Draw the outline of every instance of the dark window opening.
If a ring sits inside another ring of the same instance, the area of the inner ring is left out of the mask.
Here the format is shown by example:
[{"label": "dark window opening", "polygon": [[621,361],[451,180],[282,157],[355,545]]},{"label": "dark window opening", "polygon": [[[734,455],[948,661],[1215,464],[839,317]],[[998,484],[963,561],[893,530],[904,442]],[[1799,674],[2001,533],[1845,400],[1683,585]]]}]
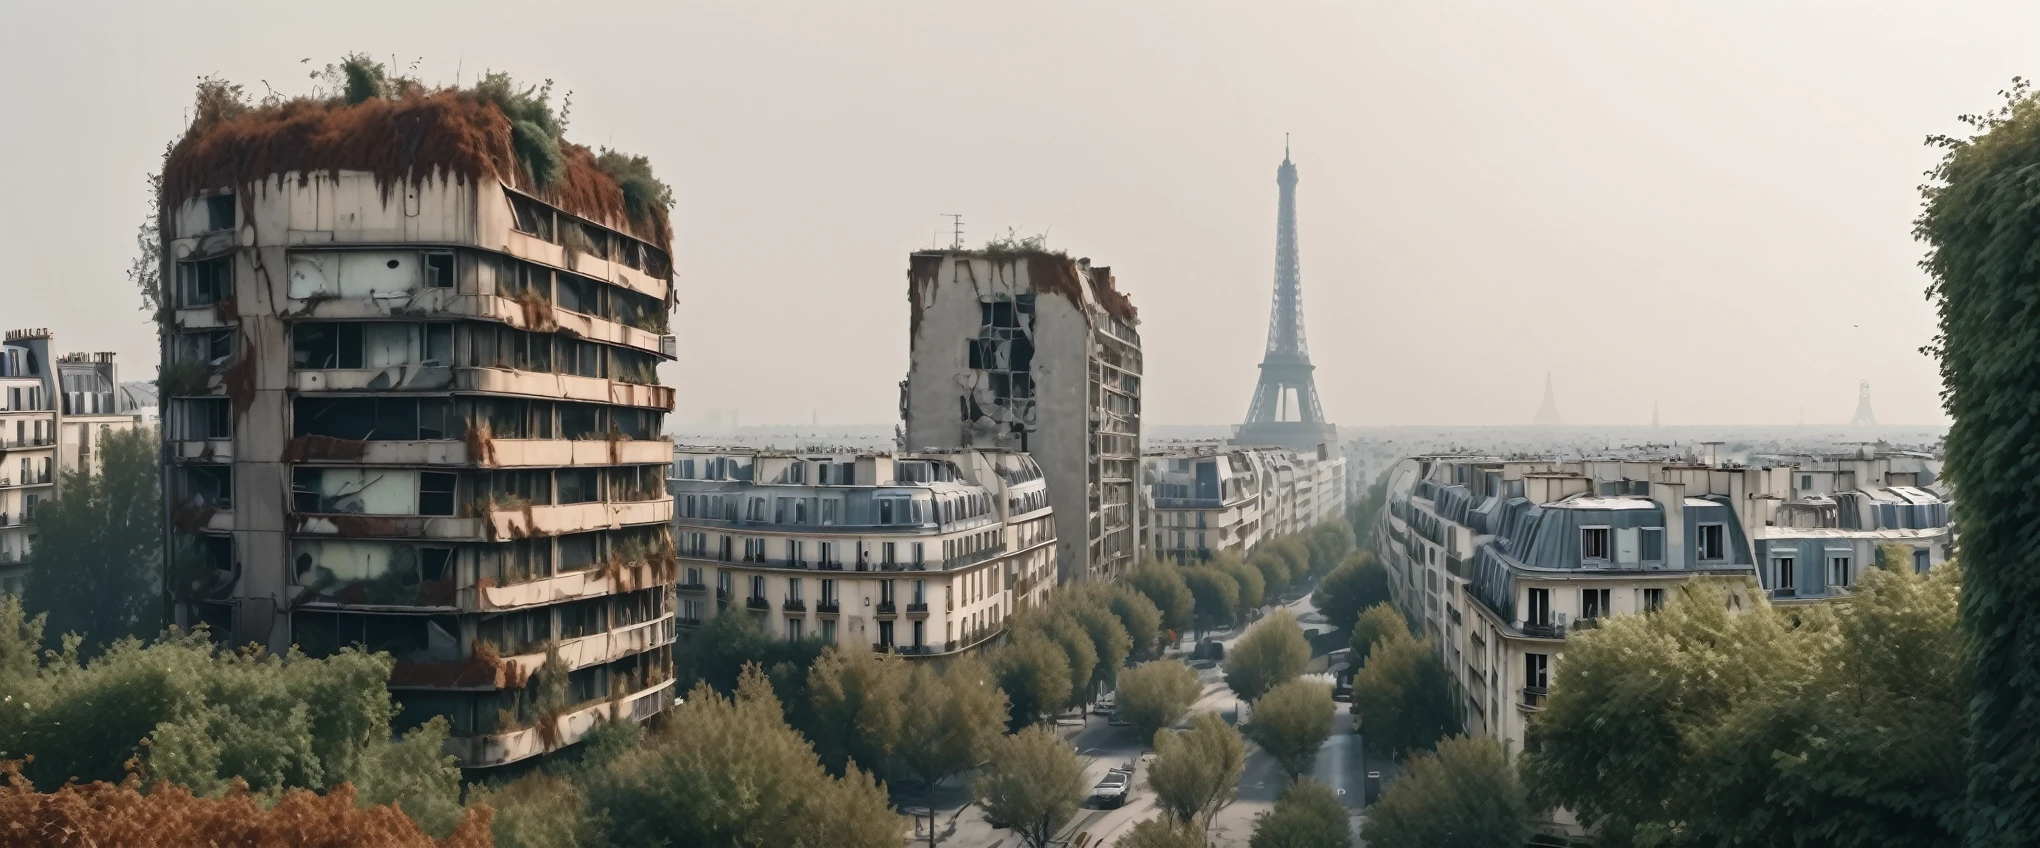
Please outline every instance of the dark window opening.
[{"label": "dark window opening", "polygon": [[363,325],[357,323],[306,322],[294,324],[292,332],[293,344],[292,359],[293,367],[300,369],[358,369],[363,367],[364,356]]},{"label": "dark window opening", "polygon": [[351,440],[443,440],[457,437],[451,402],[444,398],[349,397],[337,398],[314,398],[300,397],[293,402],[293,436],[320,436]]},{"label": "dark window opening", "polygon": [[563,469],[557,472],[557,488],[560,504],[569,504],[595,502],[601,500],[601,491],[598,471],[594,469]]},{"label": "dark window opening", "polygon": [[228,465],[183,465],[184,492],[186,499],[195,499],[215,509],[225,510],[232,508],[232,467]]},{"label": "dark window opening", "polygon": [[203,307],[231,298],[234,292],[233,258],[229,255],[201,261],[177,263],[177,281],[183,307]]},{"label": "dark window opening", "polygon": [[236,207],[235,196],[230,194],[207,196],[205,200],[208,220],[208,230],[216,231],[233,229],[236,225]]},{"label": "dark window opening", "polygon": [[449,366],[453,364],[453,325],[449,323],[433,323],[424,325],[423,366]]},{"label": "dark window opening", "polygon": [[455,275],[454,257],[452,253],[426,253],[425,260],[427,286],[438,288],[453,288]]},{"label": "dark window opening", "polygon": [[514,225],[517,230],[536,236],[548,242],[557,242],[554,236],[554,226],[552,209],[534,200],[513,194],[508,194],[515,221]]},{"label": "dark window opening", "polygon": [[599,540],[600,532],[571,534],[558,537],[559,550],[558,559],[560,573],[583,570],[594,566],[598,560]]},{"label": "dark window opening", "polygon": [[569,439],[598,439],[606,435],[600,425],[600,408],[592,404],[559,404],[559,426],[561,433],[560,438]]},{"label": "dark window opening", "polygon": [[437,472],[420,472],[418,503],[418,514],[428,516],[451,516],[455,514],[455,492],[456,474]]}]

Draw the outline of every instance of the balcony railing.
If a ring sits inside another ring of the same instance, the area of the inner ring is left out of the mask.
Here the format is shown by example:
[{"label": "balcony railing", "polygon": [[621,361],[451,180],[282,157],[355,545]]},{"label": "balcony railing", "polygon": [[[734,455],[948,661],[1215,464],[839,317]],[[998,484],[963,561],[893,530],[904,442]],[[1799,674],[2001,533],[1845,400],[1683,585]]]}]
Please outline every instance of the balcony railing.
[{"label": "balcony railing", "polygon": [[1559,639],[1565,638],[1567,628],[1563,625],[1548,623],[1526,623],[1521,626],[1522,633],[1526,636],[1536,638]]},{"label": "balcony railing", "polygon": [[766,598],[760,597],[746,597],[746,605],[749,609],[758,610],[769,610],[770,606],[769,602]]},{"label": "balcony railing", "polygon": [[928,605],[924,602],[915,602],[907,604],[907,613],[910,615],[921,615],[925,616],[928,612]]},{"label": "balcony railing", "polygon": [[782,609],[789,612],[806,612],[806,605],[804,600],[795,598],[788,598],[783,601]]},{"label": "balcony railing", "polygon": [[835,615],[840,613],[840,606],[839,602],[832,600],[819,602],[816,606],[816,613],[823,615]]},{"label": "balcony railing", "polygon": [[894,601],[880,601],[876,606],[876,614],[881,615],[894,615],[898,612]]},{"label": "balcony railing", "polygon": [[707,588],[705,584],[696,581],[680,583],[677,587],[678,591],[692,593],[705,593]]},{"label": "balcony railing", "polygon": [[1534,711],[1542,711],[1549,690],[1545,687],[1533,686],[1527,686],[1522,689],[1522,698],[1521,705],[1525,710]]}]

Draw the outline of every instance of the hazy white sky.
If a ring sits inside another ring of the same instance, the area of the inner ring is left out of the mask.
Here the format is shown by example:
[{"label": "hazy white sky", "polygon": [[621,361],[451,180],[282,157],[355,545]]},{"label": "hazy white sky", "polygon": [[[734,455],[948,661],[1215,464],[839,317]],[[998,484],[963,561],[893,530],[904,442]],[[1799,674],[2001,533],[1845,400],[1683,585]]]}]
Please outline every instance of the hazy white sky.
[{"label": "hazy white sky", "polygon": [[1245,410],[1264,343],[1272,272],[1276,166],[1287,131],[1299,166],[1302,267],[1311,351],[1327,413],[1343,424],[1528,423],[1550,370],[1569,423],[1646,423],[1656,400],[1666,423],[1834,423],[1851,415],[1858,380],[1870,379],[1882,422],[1942,422],[1935,364],[1917,352],[1935,326],[1910,232],[1930,133],[1956,131],[1955,115],[1985,109],[2013,75],[2040,72],[2040,3],[1714,2],[968,3],[964,2],[662,3],[131,3],[129,8],[0,0],[0,77],[11,82],[0,133],[1,325],[52,327],[65,350],[117,350],[130,380],[153,375],[154,337],[123,274],[144,204],[144,178],[184,121],[194,80],[205,74],[302,93],[307,70],[355,49],[418,64],[427,81],[499,69],[573,90],[571,138],[646,154],[675,189],[682,363],[664,369],[686,422],[708,407],[739,407],[746,423],[891,421],[906,360],[905,256],[962,212],[970,242],[1012,227],[1113,267],[1143,316],[1149,422],[1235,423]]}]

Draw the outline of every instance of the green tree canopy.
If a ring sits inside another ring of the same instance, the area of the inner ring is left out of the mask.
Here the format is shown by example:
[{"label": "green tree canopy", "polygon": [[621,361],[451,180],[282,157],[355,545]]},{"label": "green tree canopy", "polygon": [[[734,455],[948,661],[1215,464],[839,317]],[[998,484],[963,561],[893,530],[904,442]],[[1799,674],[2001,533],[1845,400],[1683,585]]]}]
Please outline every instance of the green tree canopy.
[{"label": "green tree canopy", "polygon": [[[1272,811],[1257,816],[1255,827],[1248,848],[1352,848],[1348,809],[1332,789],[1316,782],[1302,780],[1289,784]],[[1396,843],[1376,842],[1375,844],[1392,846]]]},{"label": "green tree canopy", "polygon": [[1248,564],[1261,572],[1265,589],[1265,593],[1271,602],[1296,581],[1300,576],[1290,570],[1287,560],[1280,555],[1271,551],[1257,551],[1248,560]]},{"label": "green tree canopy", "polygon": [[1908,566],[1864,573],[1845,602],[1782,611],[1760,601],[1731,613],[1723,586],[1698,580],[1684,586],[1653,616],[1619,616],[1569,639],[1544,708],[1527,728],[1523,770],[1538,805],[1561,804],[1607,832],[1648,836],[1674,832],[1704,843],[1890,846],[1954,846],[1963,837],[1964,714],[1971,688],[1957,615],[1963,575],[1952,563],[1918,576]]},{"label": "green tree canopy", "polygon": [[2015,78],[1998,110],[1960,118],[1970,129],[1969,137],[1930,137],[1944,154],[1921,189],[1925,207],[1915,223],[1914,236],[1927,244],[1928,294],[1939,310],[1939,333],[1926,350],[1940,355],[1944,407],[1953,420],[1946,442],[1946,476],[1959,481],[1961,507],[1954,516],[1970,574],[1962,602],[1963,625],[1975,644],[1964,659],[1975,687],[1967,716],[1971,731],[1967,777],[1969,846],[2023,845],[2040,830],[2040,678],[2040,554],[2032,545],[2033,505],[2040,500],[2040,478],[2026,471],[2031,445],[2040,440],[2040,420],[2032,412],[2040,397],[2040,338],[2028,331],[2040,309],[2032,294],[2040,283],[2040,184],[2032,177],[2040,156],[2040,98],[2023,78]]},{"label": "green tree canopy", "polygon": [[123,638],[89,661],[81,660],[75,642],[38,660],[33,653],[42,636],[42,618],[25,618],[18,599],[0,595],[0,740],[0,760],[33,757],[22,773],[39,786],[52,790],[68,780],[117,782],[127,774],[126,762],[137,757],[147,778],[166,780],[204,796],[223,796],[237,777],[255,791],[274,796],[293,787],[321,791],[343,782],[353,782],[364,805],[401,800],[405,811],[427,831],[444,836],[459,816],[458,768],[440,751],[449,733],[444,721],[434,721],[394,742],[391,723],[398,711],[385,686],[394,661],[387,655],[347,650],[325,659],[220,650],[203,635],[172,633],[153,643]]},{"label": "green tree canopy", "polygon": [[930,707],[905,697],[913,670],[905,659],[864,649],[844,650],[828,645],[808,671],[808,690],[812,706],[809,737],[815,740],[822,762],[833,774],[843,774],[847,763],[853,760],[874,773],[885,774],[902,740],[911,702],[916,712]]},{"label": "green tree canopy", "polygon": [[1175,566],[1150,559],[1137,566],[1127,577],[1126,583],[1149,599],[1158,609],[1163,630],[1181,632],[1191,626],[1195,600],[1181,570]]},{"label": "green tree canopy", "polygon": [[1132,649],[1132,640],[1126,628],[1096,594],[1085,593],[1075,595],[1076,603],[1069,605],[1068,612],[1075,624],[1083,630],[1090,639],[1097,660],[1090,677],[1091,691],[1114,684]]},{"label": "green tree canopy", "polygon": [[1068,691],[1063,702],[1051,705],[1051,709],[1060,709],[1088,704],[1092,691],[1091,684],[1100,660],[1089,634],[1066,611],[1053,608],[1043,616],[1023,616],[1015,625],[1016,629],[1034,627],[1062,650],[1068,667],[1069,679]]},{"label": "green tree canopy", "polygon": [[1353,554],[1323,578],[1312,601],[1333,627],[1351,628],[1362,610],[1375,605],[1391,602],[1387,572],[1375,559],[1371,552],[1361,551]]},{"label": "green tree canopy", "polygon": [[1273,756],[1293,782],[1309,770],[1320,747],[1331,733],[1336,707],[1329,684],[1313,680],[1293,679],[1274,686],[1253,703],[1250,721],[1244,729],[1245,736]]},{"label": "green tree canopy", "polygon": [[1201,831],[1163,815],[1136,823],[1128,832],[1113,843],[1114,848],[1205,848],[1205,842]]},{"label": "green tree canopy", "polygon": [[1007,703],[987,667],[976,657],[967,655],[953,659],[941,675],[925,664],[915,665],[905,702],[914,705],[906,720],[898,758],[904,773],[920,780],[930,818],[928,832],[931,846],[934,841],[933,794],[943,782],[977,766],[991,757],[1007,715]]},{"label": "green tree canopy", "polygon": [[1225,661],[1225,679],[1228,686],[1241,698],[1251,701],[1257,699],[1277,685],[1301,675],[1310,660],[1310,647],[1295,618],[1285,609],[1279,609],[1262,620],[1234,644]]},{"label": "green tree canopy", "polygon": [[1064,824],[1074,816],[1087,792],[1083,766],[1074,749],[1050,729],[1034,726],[1002,739],[995,745],[990,763],[975,785],[976,797],[994,819],[1008,823],[1031,848],[1045,848]]},{"label": "green tree canopy", "polygon": [[1218,569],[1208,565],[1191,567],[1182,570],[1183,579],[1194,599],[1193,618],[1199,632],[1231,625],[1235,621],[1239,608],[1240,589],[1236,579]]},{"label": "green tree canopy", "polygon": [[94,474],[90,468],[61,472],[61,498],[40,505],[36,512],[37,541],[24,592],[24,604],[30,611],[46,615],[49,635],[77,634],[82,637],[80,651],[89,658],[123,636],[154,637],[162,628],[162,590],[163,506],[160,499],[158,444],[154,429],[140,428],[107,432],[97,437],[102,472]]},{"label": "green tree canopy", "polygon": [[1118,617],[1130,640],[1130,658],[1139,661],[1151,660],[1161,656],[1163,634],[1162,615],[1156,604],[1144,594],[1123,583],[1101,584],[1097,591],[1109,610]]},{"label": "green tree canopy", "polygon": [[1157,731],[1172,726],[1183,717],[1201,694],[1202,688],[1197,673],[1179,660],[1154,660],[1124,671],[1120,676],[1117,698],[1117,709],[1130,726],[1138,739],[1151,744]]},{"label": "green tree canopy", "polygon": [[1149,768],[1148,781],[1156,796],[1155,804],[1177,823],[1208,830],[1211,816],[1235,797],[1244,763],[1244,739],[1215,714],[1203,713],[1194,720],[1190,729],[1181,731],[1165,730],[1155,735],[1154,746],[1156,755]]},{"label": "green tree canopy", "polygon": [[1280,555],[1288,562],[1290,574],[1299,575],[1324,573],[1314,569],[1306,543],[1298,533],[1279,537],[1263,543],[1262,547]]},{"label": "green tree canopy", "polygon": [[782,708],[764,674],[753,666],[741,674],[735,697],[723,697],[705,684],[698,684],[672,713],[665,731],[651,744],[623,754],[587,780],[588,801],[609,817],[608,837],[619,847],[686,845],[805,846],[850,846],[854,848],[900,848],[909,822],[892,810],[884,788],[866,773],[853,767],[840,779],[829,776],[807,742],[784,722]]},{"label": "green tree canopy", "polygon": [[1072,676],[1068,657],[1058,645],[1036,629],[1014,629],[1010,641],[991,652],[989,662],[994,676],[1009,702],[1009,726],[1017,728],[1037,723],[1069,701]]},{"label": "green tree canopy", "polygon": [[1525,820],[1531,811],[1524,791],[1500,744],[1493,739],[1456,736],[1439,741],[1435,752],[1423,752],[1406,761],[1400,776],[1386,787],[1378,802],[1369,808],[1362,836],[1368,844],[1401,848],[1521,848],[1531,836]]},{"label": "green tree canopy", "polygon": [[1429,639],[1419,642],[1393,632],[1374,644],[1366,664],[1355,673],[1352,682],[1352,709],[1366,747],[1372,752],[1399,758],[1412,751],[1431,748],[1439,739],[1460,731],[1457,711],[1450,691],[1448,674]]},{"label": "green tree canopy", "polygon": [[1311,567],[1312,573],[1325,574],[1341,563],[1355,547],[1355,539],[1353,527],[1348,522],[1335,520],[1322,523],[1309,530],[1304,539]]},{"label": "green tree canopy", "polygon": [[1379,603],[1367,608],[1359,617],[1353,628],[1351,636],[1351,660],[1355,669],[1364,666],[1375,644],[1383,639],[1410,638],[1407,622],[1392,603]]},{"label": "green tree canopy", "polygon": [[1261,571],[1256,567],[1248,565],[1230,552],[1213,558],[1211,565],[1234,579],[1239,588],[1238,610],[1243,613],[1266,604],[1267,584]]}]

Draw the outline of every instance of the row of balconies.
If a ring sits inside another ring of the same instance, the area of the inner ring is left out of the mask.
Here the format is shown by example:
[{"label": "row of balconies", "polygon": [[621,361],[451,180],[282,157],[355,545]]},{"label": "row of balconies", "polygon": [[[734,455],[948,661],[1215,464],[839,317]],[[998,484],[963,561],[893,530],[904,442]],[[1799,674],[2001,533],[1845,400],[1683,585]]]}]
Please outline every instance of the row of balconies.
[{"label": "row of balconies", "polygon": [[614,717],[641,722],[672,706],[674,681],[668,678],[626,696],[628,707],[621,716],[611,716],[616,707],[606,702],[598,702],[558,718],[555,729],[555,737],[550,745],[538,728],[525,728],[495,733],[452,738],[447,741],[446,751],[455,757],[463,768],[480,768],[506,764],[542,755],[563,746],[577,743],[598,724]]},{"label": "row of balconies", "polygon": [[[672,446],[669,439],[637,440],[491,439],[479,456],[472,455],[468,444],[459,440],[377,441],[360,442],[319,437],[301,437],[290,441],[285,450],[285,461],[314,461],[326,465],[439,466],[494,468],[575,467],[670,463]],[[191,461],[230,462],[234,459],[232,439],[172,441],[174,459]]]},{"label": "row of balconies", "polygon": [[[391,539],[425,539],[455,541],[497,541],[643,525],[665,523],[672,518],[672,499],[668,497],[638,502],[602,502],[489,509],[484,517],[336,514],[293,514],[292,535],[303,538],[333,537]],[[215,513],[208,518],[208,530],[223,514],[228,516],[226,529],[232,529],[230,513]]]},{"label": "row of balconies", "polygon": [[[401,688],[483,691],[501,689],[513,682],[529,679],[547,660],[543,650],[496,658],[493,662],[484,664],[473,658],[452,662],[420,662],[398,661],[390,677],[390,687]],[[673,615],[669,613],[657,618],[585,636],[562,640],[556,644],[559,655],[570,671],[606,663],[647,652],[673,643],[677,637]]]}]

